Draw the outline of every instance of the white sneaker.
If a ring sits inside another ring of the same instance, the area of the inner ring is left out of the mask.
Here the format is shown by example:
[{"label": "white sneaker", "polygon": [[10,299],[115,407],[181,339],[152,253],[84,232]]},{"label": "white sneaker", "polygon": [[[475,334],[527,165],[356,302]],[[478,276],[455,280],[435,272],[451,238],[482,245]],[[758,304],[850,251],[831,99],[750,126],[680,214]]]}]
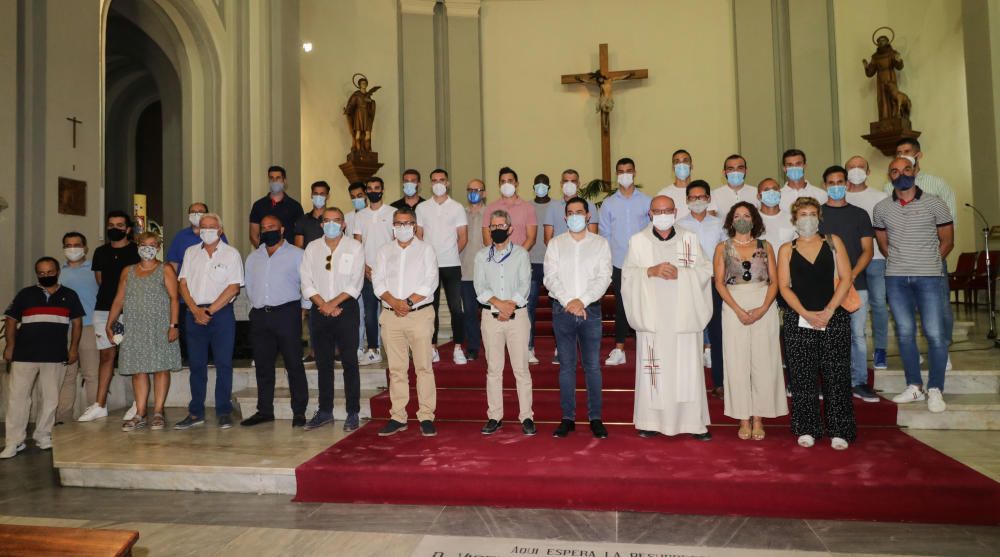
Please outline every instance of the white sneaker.
[{"label": "white sneaker", "polygon": [[558,353],[558,349],[555,349],[554,351],[552,363],[554,364],[558,364],[559,362]]},{"label": "white sneaker", "polygon": [[7,459],[11,458],[15,456],[26,449],[26,444],[23,442],[15,446],[11,445],[6,446],[2,452],[0,452],[0,459]]},{"label": "white sneaker", "polygon": [[436,347],[433,350],[432,363],[436,363],[440,362],[440,356],[438,351]]},{"label": "white sneaker", "polygon": [[534,349],[529,349],[528,354],[528,361],[529,365],[539,364],[540,362],[538,358],[536,357]]},{"label": "white sneaker", "polygon": [[455,346],[453,354],[453,360],[456,365],[467,365],[467,359],[461,346]]},{"label": "white sneaker", "polygon": [[379,350],[375,349],[369,348],[365,353],[363,358],[359,361],[361,365],[368,365],[377,364],[382,362],[382,358]]},{"label": "white sneaker", "polygon": [[902,404],[925,400],[925,395],[920,386],[914,385],[908,385],[904,391],[892,398],[892,401],[898,404]]},{"label": "white sneaker", "polygon": [[102,418],[107,417],[108,413],[106,408],[101,406],[95,402],[87,408],[83,414],[76,420],[79,422],[87,422]]},{"label": "white sneaker", "polygon": [[936,388],[931,388],[927,390],[927,406],[929,411],[933,413],[940,413],[946,411],[946,405],[941,390]]},{"label": "white sneaker", "polygon": [[711,369],[712,367],[711,352],[711,348],[705,348],[703,352],[703,367]]},{"label": "white sneaker", "polygon": [[946,371],[951,371],[953,368],[952,362],[949,354],[946,365]]},{"label": "white sneaker", "polygon": [[919,364],[921,364],[921,366],[924,362],[924,358],[923,355],[918,354],[919,358]]},{"label": "white sneaker", "polygon": [[137,409],[136,402],[133,402],[130,408],[126,412],[123,417],[123,421],[130,421],[135,417],[137,413]]},{"label": "white sneaker", "polygon": [[365,352],[366,351],[360,348],[357,351],[357,358],[360,365],[364,365]]},{"label": "white sneaker", "polygon": [[616,348],[609,353],[609,357],[605,360],[604,365],[610,366],[614,366],[626,364],[626,354],[622,349]]},{"label": "white sneaker", "polygon": [[41,439],[36,439],[35,443],[38,448],[42,450],[48,450],[52,448],[52,441],[51,437],[45,437]]},{"label": "white sneaker", "polygon": [[846,450],[849,445],[845,439],[837,437],[831,438],[831,447],[835,450]]},{"label": "white sneaker", "polygon": [[803,435],[798,438],[797,442],[799,446],[806,448],[810,448],[814,446],[815,440],[813,436],[809,435]]}]

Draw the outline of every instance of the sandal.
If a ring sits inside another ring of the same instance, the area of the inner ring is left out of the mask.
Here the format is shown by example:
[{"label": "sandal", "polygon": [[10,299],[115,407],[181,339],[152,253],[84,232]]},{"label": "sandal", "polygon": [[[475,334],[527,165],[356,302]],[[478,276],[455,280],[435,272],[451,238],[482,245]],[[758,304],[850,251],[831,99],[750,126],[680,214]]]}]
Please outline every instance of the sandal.
[{"label": "sandal", "polygon": [[165,429],[166,423],[164,415],[159,413],[155,413],[153,418],[151,422],[151,430],[155,431],[159,431]]},{"label": "sandal", "polygon": [[145,416],[140,416],[138,415],[130,420],[126,421],[122,424],[121,430],[124,432],[132,432],[146,427],[146,421]]},{"label": "sandal", "polygon": [[751,429],[749,423],[741,423],[738,433],[739,439],[743,440],[747,440],[751,438]]},{"label": "sandal", "polygon": [[762,423],[760,423],[759,428],[754,426],[752,433],[752,439],[756,441],[762,441],[765,437],[765,433],[764,428]]}]

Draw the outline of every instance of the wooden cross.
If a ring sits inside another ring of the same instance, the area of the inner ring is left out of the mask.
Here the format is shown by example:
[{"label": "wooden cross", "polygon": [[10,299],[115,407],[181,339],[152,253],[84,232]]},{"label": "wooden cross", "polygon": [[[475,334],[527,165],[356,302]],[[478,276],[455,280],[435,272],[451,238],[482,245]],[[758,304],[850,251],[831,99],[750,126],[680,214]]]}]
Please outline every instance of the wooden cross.
[{"label": "wooden cross", "polygon": [[76,130],[77,124],[82,124],[83,122],[79,120],[74,116],[65,118],[72,123],[72,144],[73,148],[76,148]]},{"label": "wooden cross", "polygon": [[561,84],[595,84],[599,86],[600,94],[598,110],[601,116],[602,179],[606,182],[611,182],[610,143],[610,113],[614,106],[612,95],[612,85],[614,81],[639,80],[648,78],[648,69],[639,69],[619,71],[611,71],[608,66],[608,46],[605,42],[599,45],[599,69],[588,73],[561,75]]}]

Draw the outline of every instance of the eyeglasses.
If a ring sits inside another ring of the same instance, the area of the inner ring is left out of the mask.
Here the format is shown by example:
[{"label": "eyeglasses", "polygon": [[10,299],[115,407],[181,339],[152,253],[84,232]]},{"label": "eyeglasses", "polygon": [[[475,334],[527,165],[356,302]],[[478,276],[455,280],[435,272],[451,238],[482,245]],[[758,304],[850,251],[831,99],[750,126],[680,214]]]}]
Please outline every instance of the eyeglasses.
[{"label": "eyeglasses", "polygon": [[511,226],[505,223],[503,224],[490,224],[488,228],[491,230],[508,230]]},{"label": "eyeglasses", "polygon": [[744,270],[742,277],[745,282],[749,282],[752,278],[750,271],[751,265],[751,261],[742,261],[742,266]]},{"label": "eyeglasses", "polygon": [[671,208],[672,209],[650,210],[650,211],[652,215],[666,215],[675,214],[676,210]]},{"label": "eyeglasses", "polygon": [[415,223],[413,222],[393,222],[393,226],[396,227],[406,226],[411,227],[415,225]]}]

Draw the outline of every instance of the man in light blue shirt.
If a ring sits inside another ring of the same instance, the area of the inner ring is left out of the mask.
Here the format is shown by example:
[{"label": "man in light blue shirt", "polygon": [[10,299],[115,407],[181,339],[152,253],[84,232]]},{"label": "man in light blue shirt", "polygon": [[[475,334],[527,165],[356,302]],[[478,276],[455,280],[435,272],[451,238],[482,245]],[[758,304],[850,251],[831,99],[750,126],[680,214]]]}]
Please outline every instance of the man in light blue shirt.
[{"label": "man in light blue shirt", "polygon": [[621,271],[628,248],[630,238],[650,224],[648,213],[652,199],[635,188],[635,162],[629,158],[621,158],[616,164],[618,190],[604,200],[600,210],[599,234],[609,241],[612,257],[612,288],[616,299],[615,320],[615,338],[616,346],[604,363],[608,365],[625,365],[627,360],[624,350],[625,337],[635,334],[628,324],[621,297]]},{"label": "man in light blue shirt", "polygon": [[[543,227],[543,238],[546,245],[555,237],[568,231],[565,219],[565,207],[567,201],[577,196],[580,184],[580,177],[577,171],[573,169],[565,169],[561,175],[560,185],[562,197],[549,203],[541,223]],[[598,234],[599,212],[595,210],[587,227],[588,231]]]},{"label": "man in light blue shirt", "polygon": [[275,215],[267,215],[260,222],[260,246],[248,256],[245,265],[246,292],[252,307],[249,316],[258,390],[257,412],[241,422],[241,426],[251,426],[274,420],[273,402],[275,383],[275,366],[277,355],[281,353],[287,371],[293,414],[293,427],[305,424],[305,415],[308,398],[308,388],[302,358],[302,330],[301,311],[302,305],[300,271],[304,251],[284,240],[284,231],[280,220]]},{"label": "man in light blue shirt", "polygon": [[66,366],[66,371],[60,388],[55,420],[57,424],[72,421],[74,417],[74,404],[77,398],[78,374],[83,376],[87,407],[96,401],[98,384],[99,354],[92,322],[92,316],[95,307],[98,287],[91,265],[91,261],[87,259],[87,241],[85,236],[78,232],[70,232],[65,234],[62,240],[66,261],[59,274],[59,283],[76,292],[85,313],[82,320],[82,328],[78,351],[80,356],[77,362]]}]

